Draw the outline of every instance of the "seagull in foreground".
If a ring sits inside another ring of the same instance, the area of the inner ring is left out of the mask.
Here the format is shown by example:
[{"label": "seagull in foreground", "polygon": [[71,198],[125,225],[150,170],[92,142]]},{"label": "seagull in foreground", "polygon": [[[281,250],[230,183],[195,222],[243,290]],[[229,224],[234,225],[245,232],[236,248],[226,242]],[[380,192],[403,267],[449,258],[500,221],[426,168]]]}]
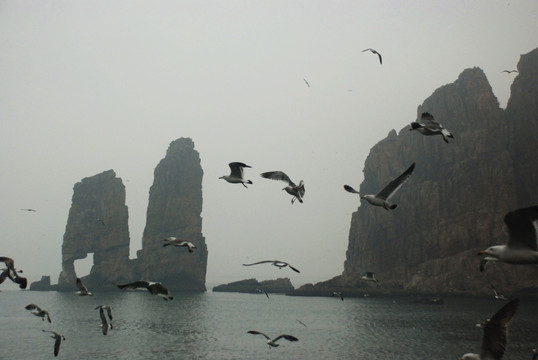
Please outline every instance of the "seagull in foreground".
[{"label": "seagull in foreground", "polygon": [[164,300],[173,300],[173,296],[170,293],[168,289],[163,286],[160,282],[150,282],[142,280],[130,283],[121,285],[117,284],[116,286],[121,289],[125,289],[132,290],[140,288],[144,288],[148,290],[152,295],[157,295],[163,297]]},{"label": "seagull in foreground", "polygon": [[374,195],[363,195],[348,185],[344,185],[344,189],[349,192],[359,194],[360,198],[367,200],[370,204],[383,207],[386,210],[394,210],[398,205],[389,203],[390,199],[408,179],[412,173],[416,164],[414,162],[408,169],[395,179],[393,180],[381,190],[378,194]]},{"label": "seagull in foreground", "polygon": [[265,294],[268,299],[269,299],[269,295],[268,294],[265,290],[257,288],[256,290],[257,292]]},{"label": "seagull in foreground", "polygon": [[77,278],[76,280],[76,284],[79,289],[79,291],[75,293],[75,295],[82,296],[93,296],[93,293],[91,292],[85,287],[80,278]]},{"label": "seagull in foreground", "polygon": [[177,247],[187,247],[188,251],[191,253],[194,251],[192,250],[197,248],[194,244],[188,241],[177,239],[174,237],[169,237],[164,239],[165,243],[164,242],[163,247],[169,246],[169,245]]},{"label": "seagull in foreground", "polygon": [[307,80],[303,78],[304,81],[309,88],[310,86]]},{"label": "seagull in foreground", "polygon": [[335,296],[339,296],[343,302],[344,299],[343,294],[340,292],[333,292],[331,296],[333,297]]},{"label": "seagull in foreground", "polygon": [[4,281],[7,276],[14,282],[18,284],[21,289],[26,289],[27,285],[27,279],[18,274],[24,272],[21,270],[17,270],[14,266],[14,259],[7,257],[0,257],[0,262],[4,262],[7,268],[7,269],[3,271],[0,275],[0,285]]},{"label": "seagull in foreground", "polygon": [[298,273],[300,273],[301,272],[297,269],[291,266],[289,263],[278,260],[263,260],[265,261],[261,261],[249,264],[241,264],[244,266],[250,266],[265,263],[272,263],[272,265],[277,267],[280,269],[287,266],[294,271]]},{"label": "seagull in foreground", "polygon": [[288,186],[282,189],[286,191],[289,194],[293,196],[291,203],[293,204],[296,199],[301,203],[303,203],[303,199],[305,191],[304,183],[302,179],[297,186],[284,172],[280,171],[271,171],[269,172],[265,172],[260,175],[264,178],[283,181],[288,183]]},{"label": "seagull in foreground", "polygon": [[374,272],[366,272],[365,274],[361,276],[361,280],[367,281],[371,281],[376,283],[378,287],[380,285],[379,281],[376,279],[375,274]]},{"label": "seagull in foreground", "polygon": [[422,135],[442,135],[443,139],[446,143],[449,143],[448,138],[454,138],[453,134],[442,126],[441,124],[437,122],[431,114],[427,112],[421,114],[421,120],[413,123],[412,121],[410,131],[415,130],[419,131]]},{"label": "seagull in foreground", "polygon": [[37,210],[30,208],[24,208],[19,210],[23,211],[32,212],[36,212]]},{"label": "seagull in foreground", "polygon": [[382,64],[382,58],[381,54],[376,51],[376,50],[369,48],[364,50],[361,52],[369,51],[373,53],[373,54],[377,54],[379,58],[380,64]]},{"label": "seagull in foreground", "polygon": [[486,255],[499,261],[511,264],[538,264],[538,205],[532,207],[524,208],[513,211],[506,214],[504,221],[508,228],[509,237],[506,245],[498,245],[492,246],[485,250],[479,252],[478,255]]},{"label": "seagull in foreground", "polygon": [[264,333],[252,330],[251,330],[247,333],[258,335],[263,335],[267,340],[267,344],[271,347],[276,347],[280,345],[275,342],[282,338],[286,339],[286,340],[294,342],[299,340],[295,336],[283,334],[273,339],[272,339]]},{"label": "seagull in foreground", "polygon": [[491,285],[491,288],[494,293],[494,298],[498,300],[507,300],[505,296],[504,295],[499,293],[493,285]]},{"label": "seagull in foreground", "polygon": [[[102,322],[102,327],[101,325],[103,335],[107,335],[108,331],[108,329],[112,329],[113,327],[111,322],[112,320],[111,306],[107,305],[100,305],[94,308],[96,309],[94,310],[99,309],[101,322]],[[107,311],[108,317],[110,321],[109,323],[105,315],[105,310]]]},{"label": "seagull in foreground", "polygon": [[52,333],[51,337],[55,339],[54,351],[54,355],[57,356],[58,356],[60,345],[62,340],[66,341],[65,340],[65,336],[61,335],[56,332],[48,330],[42,330],[43,332],[47,332]]},{"label": "seagull in foreground", "polygon": [[42,309],[38,306],[34,304],[30,304],[26,306],[25,309],[29,310],[34,315],[42,318],[43,322],[45,320],[45,316],[50,324],[51,323],[51,319],[49,314],[48,311]]},{"label": "seagull in foreground", "polygon": [[484,330],[480,354],[472,353],[468,353],[463,355],[460,360],[501,360],[506,349],[507,339],[507,325],[515,314],[519,300],[515,299],[505,305],[490,319],[486,320],[483,326]]},{"label": "seagull in foreground", "polygon": [[231,170],[231,171],[230,175],[226,175],[219,177],[219,179],[223,179],[230,183],[241,183],[244,187],[248,187],[244,184],[253,184],[251,180],[244,180],[243,175],[243,169],[246,168],[251,168],[251,166],[249,166],[243,163],[239,162],[232,162],[228,164]]},{"label": "seagull in foreground", "polygon": [[508,73],[509,74],[515,72],[513,73],[518,73],[518,71],[516,70],[503,70],[502,72]]}]

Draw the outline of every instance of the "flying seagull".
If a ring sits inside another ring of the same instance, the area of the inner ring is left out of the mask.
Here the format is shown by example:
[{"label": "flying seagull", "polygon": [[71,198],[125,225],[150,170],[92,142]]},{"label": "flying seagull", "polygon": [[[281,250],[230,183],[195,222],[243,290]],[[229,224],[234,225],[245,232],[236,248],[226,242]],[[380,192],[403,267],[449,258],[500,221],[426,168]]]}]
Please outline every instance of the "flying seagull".
[{"label": "flying seagull", "polygon": [[230,183],[241,183],[244,187],[248,187],[244,184],[252,184],[252,180],[244,180],[243,175],[243,169],[246,168],[251,168],[251,166],[249,166],[243,163],[239,162],[232,162],[228,164],[231,170],[231,171],[230,175],[226,175],[219,177],[219,179],[223,179]]},{"label": "flying seagull", "polygon": [[516,70],[503,70],[502,72],[508,73],[509,74],[515,72],[513,73],[518,73],[518,71]]},{"label": "flying seagull", "polygon": [[305,327],[307,327],[307,325],[301,321],[297,319],[295,320]]},{"label": "flying seagull", "polygon": [[270,337],[263,333],[258,331],[251,330],[247,333],[258,335],[260,335],[264,336],[267,340],[267,344],[271,347],[276,347],[280,345],[275,342],[282,338],[286,339],[286,340],[294,342],[299,340],[295,336],[283,334],[273,339],[270,338]]},{"label": "flying seagull", "polygon": [[77,278],[76,280],[76,284],[79,290],[79,291],[75,293],[75,295],[82,296],[93,296],[93,293],[91,292],[85,287],[80,278]]},{"label": "flying seagull", "polygon": [[265,261],[261,261],[249,264],[241,264],[244,266],[250,266],[265,263],[270,263],[274,266],[278,267],[280,269],[287,266],[294,271],[298,273],[300,273],[301,272],[297,269],[291,266],[289,263],[278,260],[263,260]]},{"label": "flying seagull", "polygon": [[291,203],[293,204],[296,199],[301,203],[303,203],[303,199],[305,191],[304,183],[302,179],[297,186],[284,172],[280,171],[271,171],[269,172],[265,172],[260,175],[264,178],[283,181],[288,183],[289,185],[282,189],[286,191],[289,194],[293,196]]},{"label": "flying seagull", "polygon": [[336,296],[340,297],[343,302],[344,299],[343,294],[340,292],[333,292],[331,296],[333,297]]},{"label": "flying seagull", "polygon": [[303,78],[304,81],[308,87],[310,87],[309,82],[305,79]]},{"label": "flying seagull", "polygon": [[65,336],[61,335],[56,332],[48,330],[42,330],[43,332],[47,332],[52,333],[51,337],[55,339],[54,351],[54,355],[57,356],[58,356],[60,345],[62,340],[66,341],[65,340]]},{"label": "flying seagull", "polygon": [[491,288],[494,294],[494,298],[498,300],[507,300],[505,296],[504,295],[499,293],[493,285],[491,285]]},{"label": "flying seagull", "polygon": [[412,173],[416,164],[414,162],[408,169],[395,179],[393,180],[381,190],[378,194],[374,195],[363,195],[348,185],[344,185],[344,189],[349,192],[359,194],[361,199],[367,200],[370,204],[383,207],[386,210],[391,210],[395,209],[398,205],[389,203],[390,199],[409,177]]},{"label": "flying seagull", "polygon": [[480,354],[472,353],[468,353],[462,356],[461,360],[501,360],[506,349],[507,339],[507,325],[515,314],[519,300],[515,299],[505,305],[490,319],[486,320],[483,326],[484,330]]},{"label": "flying seagull", "polygon": [[443,139],[446,143],[450,143],[449,142],[448,138],[454,138],[453,134],[442,126],[441,124],[437,122],[431,114],[427,112],[421,113],[421,121],[413,122],[412,121],[410,131],[415,130],[419,131],[422,135],[442,135]]},{"label": "flying seagull", "polygon": [[382,58],[381,54],[376,51],[376,50],[369,48],[364,50],[361,52],[370,51],[374,54],[377,54],[379,58],[380,64],[382,64]]},{"label": "flying seagull", "polygon": [[499,261],[511,264],[538,264],[538,206],[534,206],[516,210],[506,214],[504,221],[508,228],[509,237],[506,245],[496,245],[479,252],[478,255],[486,255]]},{"label": "flying seagull", "polygon": [[0,257],[0,262],[4,262],[7,268],[7,269],[3,271],[0,275],[0,285],[4,281],[7,276],[9,279],[18,284],[20,289],[26,289],[27,285],[27,279],[18,274],[24,272],[21,270],[17,270],[14,266],[14,259],[7,257]]},{"label": "flying seagull", "polygon": [[164,300],[173,300],[173,296],[170,293],[168,289],[163,286],[160,282],[150,282],[142,280],[130,283],[121,285],[115,285],[121,289],[127,289],[132,290],[140,288],[144,288],[148,290],[152,295],[162,296]]},{"label": "flying seagull", "polygon": [[257,292],[265,294],[268,299],[269,299],[269,295],[268,294],[265,290],[257,288],[256,290]]},{"label": "flying seagull", "polygon": [[376,283],[378,287],[380,285],[379,281],[376,279],[375,274],[374,272],[366,272],[365,274],[361,276],[361,280],[367,281],[371,281]]},{"label": "flying seagull", "polygon": [[[111,322],[112,320],[111,306],[107,305],[100,305],[94,308],[96,309],[94,310],[99,309],[100,317],[102,323],[102,327],[101,325],[103,335],[107,335],[108,331],[108,329],[112,329],[113,327]],[[108,322],[105,314],[105,310],[106,310],[108,315],[109,320]]]},{"label": "flying seagull", "polygon": [[174,237],[169,237],[163,240],[166,242],[163,245],[163,247],[169,246],[182,247],[187,247],[188,250],[191,254],[193,251],[193,249],[196,249],[196,246],[192,243],[188,241],[177,239]]},{"label": "flying seagull", "polygon": [[30,208],[24,208],[19,210],[23,211],[32,212],[36,212],[37,210]]},{"label": "flying seagull", "polygon": [[26,306],[25,309],[29,310],[34,315],[42,318],[43,322],[45,320],[45,316],[50,324],[51,323],[51,319],[49,314],[48,311],[42,309],[38,306],[34,304],[30,304]]}]

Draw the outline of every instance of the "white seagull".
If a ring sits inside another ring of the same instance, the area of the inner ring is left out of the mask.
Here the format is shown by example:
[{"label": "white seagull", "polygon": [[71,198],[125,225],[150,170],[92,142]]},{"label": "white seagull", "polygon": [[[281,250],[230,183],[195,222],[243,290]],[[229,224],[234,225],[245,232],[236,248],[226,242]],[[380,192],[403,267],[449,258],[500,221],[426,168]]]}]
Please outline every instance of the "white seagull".
[{"label": "white seagull", "polygon": [[331,296],[333,297],[336,296],[340,297],[343,302],[344,299],[343,294],[340,292],[333,292]]},{"label": "white seagull", "polygon": [[278,267],[280,269],[287,266],[294,271],[298,273],[300,273],[300,271],[289,264],[289,263],[278,260],[263,260],[265,261],[261,261],[249,264],[241,264],[244,266],[250,266],[265,263],[270,263],[274,266]]},{"label": "white seagull", "polygon": [[442,126],[441,124],[437,122],[431,114],[427,112],[421,114],[421,120],[413,123],[412,121],[410,131],[415,130],[419,131],[422,135],[442,135],[444,142],[449,143],[448,138],[454,138],[453,134]]},{"label": "white seagull", "polygon": [[291,203],[293,204],[296,199],[301,203],[303,203],[303,198],[305,193],[305,189],[303,180],[301,180],[297,186],[284,172],[280,171],[271,171],[269,172],[265,172],[260,175],[264,178],[283,181],[288,183],[288,186],[282,189],[286,191],[289,194],[293,196]]},{"label": "white seagull", "polygon": [[267,340],[267,344],[271,347],[276,347],[280,345],[275,342],[282,338],[286,339],[286,340],[294,342],[299,340],[295,336],[283,334],[276,337],[277,338],[271,339],[270,337],[263,333],[258,331],[251,330],[247,333],[258,335],[263,335]]},{"label": "white seagull", "polygon": [[484,330],[480,354],[472,353],[468,353],[463,355],[460,360],[501,360],[506,349],[507,339],[507,325],[515,314],[519,301],[518,299],[514,299],[502,307],[492,318],[485,321],[483,325]]},{"label": "white seagull", "polygon": [[36,316],[41,317],[44,322],[45,318],[46,317],[49,323],[51,323],[51,319],[49,314],[48,311],[42,309],[38,306],[34,304],[30,304],[26,306],[25,309],[29,310],[32,314]]},{"label": "white seagull", "polygon": [[80,278],[77,278],[76,280],[76,284],[79,289],[79,291],[75,293],[75,295],[82,296],[93,296],[93,293],[91,292],[85,287]]},{"label": "white seagull", "polygon": [[361,280],[367,281],[371,281],[376,283],[377,286],[381,285],[380,284],[378,280],[376,279],[375,274],[374,272],[367,272],[361,276]]},{"label": "white seagull", "polygon": [[496,245],[479,252],[478,255],[486,255],[499,261],[511,264],[538,264],[538,205],[533,207],[523,208],[510,212],[505,216],[504,221],[508,228],[509,237],[506,245]]},{"label": "white seagull", "polygon": [[[112,329],[113,327],[111,322],[112,320],[111,306],[107,305],[100,305],[96,307],[95,308],[95,309],[99,309],[100,313],[100,318],[102,323],[102,327],[101,325],[103,335],[107,335],[108,331],[108,329]],[[105,310],[106,310],[108,315],[109,320],[108,322],[105,314]]]},{"label": "white seagull", "polygon": [[169,246],[182,247],[187,247],[188,250],[191,254],[193,251],[193,249],[196,249],[196,246],[192,243],[191,242],[175,238],[176,237],[169,237],[163,240],[166,242],[163,245],[163,247]]},{"label": "white seagull", "polygon": [[380,64],[382,64],[382,58],[381,54],[376,51],[376,50],[369,48],[364,50],[361,52],[369,51],[373,53],[373,54],[377,54],[379,58]]},{"label": "white seagull", "polygon": [[504,295],[499,293],[493,285],[491,285],[491,288],[494,294],[494,298],[498,300],[507,300],[505,296]]},{"label": "white seagull", "polygon": [[42,330],[43,332],[47,332],[52,333],[51,338],[55,339],[54,351],[54,355],[57,356],[58,356],[60,345],[62,340],[65,340],[65,336],[61,335],[56,332],[48,330]]},{"label": "white seagull", "polygon": [[173,296],[170,293],[168,289],[163,286],[160,282],[150,282],[142,280],[130,283],[121,285],[117,284],[116,286],[121,289],[127,289],[132,290],[140,288],[144,288],[148,290],[152,295],[162,296],[164,300],[173,300]]},{"label": "white seagull", "polygon": [[230,175],[226,175],[219,177],[219,179],[223,179],[230,183],[239,183],[243,185],[243,186],[247,188],[248,187],[244,184],[252,184],[252,180],[244,180],[243,175],[243,169],[246,168],[251,168],[251,166],[249,166],[243,163],[239,162],[232,162],[228,164],[231,170],[231,171]]},{"label": "white seagull", "polygon": [[367,200],[370,204],[383,207],[386,210],[394,210],[398,205],[389,203],[390,198],[393,196],[408,179],[412,173],[416,164],[414,162],[408,169],[395,179],[393,180],[381,190],[378,194],[374,195],[363,195],[348,185],[344,185],[344,189],[349,192],[359,194],[360,198]]},{"label": "white seagull", "polygon": [[268,294],[265,290],[257,288],[256,290],[257,292],[265,294],[268,299],[269,299],[269,295]]}]

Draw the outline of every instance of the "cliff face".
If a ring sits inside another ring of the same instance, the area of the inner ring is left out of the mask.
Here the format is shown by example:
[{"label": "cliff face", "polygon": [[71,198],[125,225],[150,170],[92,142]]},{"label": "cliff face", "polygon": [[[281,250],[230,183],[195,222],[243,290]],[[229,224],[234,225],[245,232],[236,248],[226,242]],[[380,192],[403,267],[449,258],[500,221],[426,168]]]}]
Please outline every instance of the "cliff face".
[{"label": "cliff face", "polygon": [[[143,236],[143,248],[137,253],[138,261],[136,272],[141,279],[157,279],[173,289],[204,291],[208,252],[202,232],[202,181],[203,173],[198,152],[194,148],[194,144],[191,139],[181,138],[171,143],[165,156],[154,170],[154,182],[150,190],[146,224]],[[169,247],[163,247],[163,239],[171,236],[187,240],[195,244],[197,248],[193,253],[189,253],[185,248]]]},{"label": "cliff face", "polygon": [[424,136],[406,127],[397,134],[393,129],[387,137],[372,148],[364,166],[364,180],[360,187],[360,193],[375,193],[412,163],[416,162],[415,172],[392,200],[400,205],[395,211],[389,211],[363,203],[352,216],[348,247],[342,280],[346,286],[360,287],[362,283],[358,280],[364,271],[374,271],[383,285],[380,289],[412,292],[466,294],[487,293],[491,283],[505,291],[514,291],[527,287],[538,287],[538,267],[497,264],[489,265],[484,273],[479,273],[477,252],[491,245],[505,243],[507,238],[503,218],[507,212],[523,207],[538,204],[538,148],[535,143],[538,129],[538,49],[522,57],[518,67],[519,73],[512,86],[512,95],[505,112],[501,109],[482,70],[477,68],[465,70],[454,83],[439,88],[418,108],[418,114],[428,111],[456,136],[448,145],[439,136]]},{"label": "cliff face", "polygon": [[86,258],[89,253],[93,253],[93,266],[86,282],[87,286],[113,282],[118,279],[119,274],[124,274],[128,266],[129,248],[128,211],[125,201],[125,187],[112,169],[85,179],[75,185],[62,246],[62,271],[59,277],[58,286],[60,290],[75,290],[76,275],[74,265],[74,260]]}]

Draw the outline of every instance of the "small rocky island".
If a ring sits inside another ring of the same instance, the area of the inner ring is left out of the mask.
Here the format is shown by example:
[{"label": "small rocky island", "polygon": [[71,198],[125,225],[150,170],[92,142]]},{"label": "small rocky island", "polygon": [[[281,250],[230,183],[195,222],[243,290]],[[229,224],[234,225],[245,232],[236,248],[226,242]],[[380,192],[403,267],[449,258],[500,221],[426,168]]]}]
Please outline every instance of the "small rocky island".
[{"label": "small rocky island", "polygon": [[280,278],[273,280],[267,280],[259,282],[255,279],[247,279],[220,285],[213,287],[213,292],[228,292],[251,293],[259,293],[259,290],[264,291],[268,293],[287,294],[293,293],[294,289],[289,278]]}]

